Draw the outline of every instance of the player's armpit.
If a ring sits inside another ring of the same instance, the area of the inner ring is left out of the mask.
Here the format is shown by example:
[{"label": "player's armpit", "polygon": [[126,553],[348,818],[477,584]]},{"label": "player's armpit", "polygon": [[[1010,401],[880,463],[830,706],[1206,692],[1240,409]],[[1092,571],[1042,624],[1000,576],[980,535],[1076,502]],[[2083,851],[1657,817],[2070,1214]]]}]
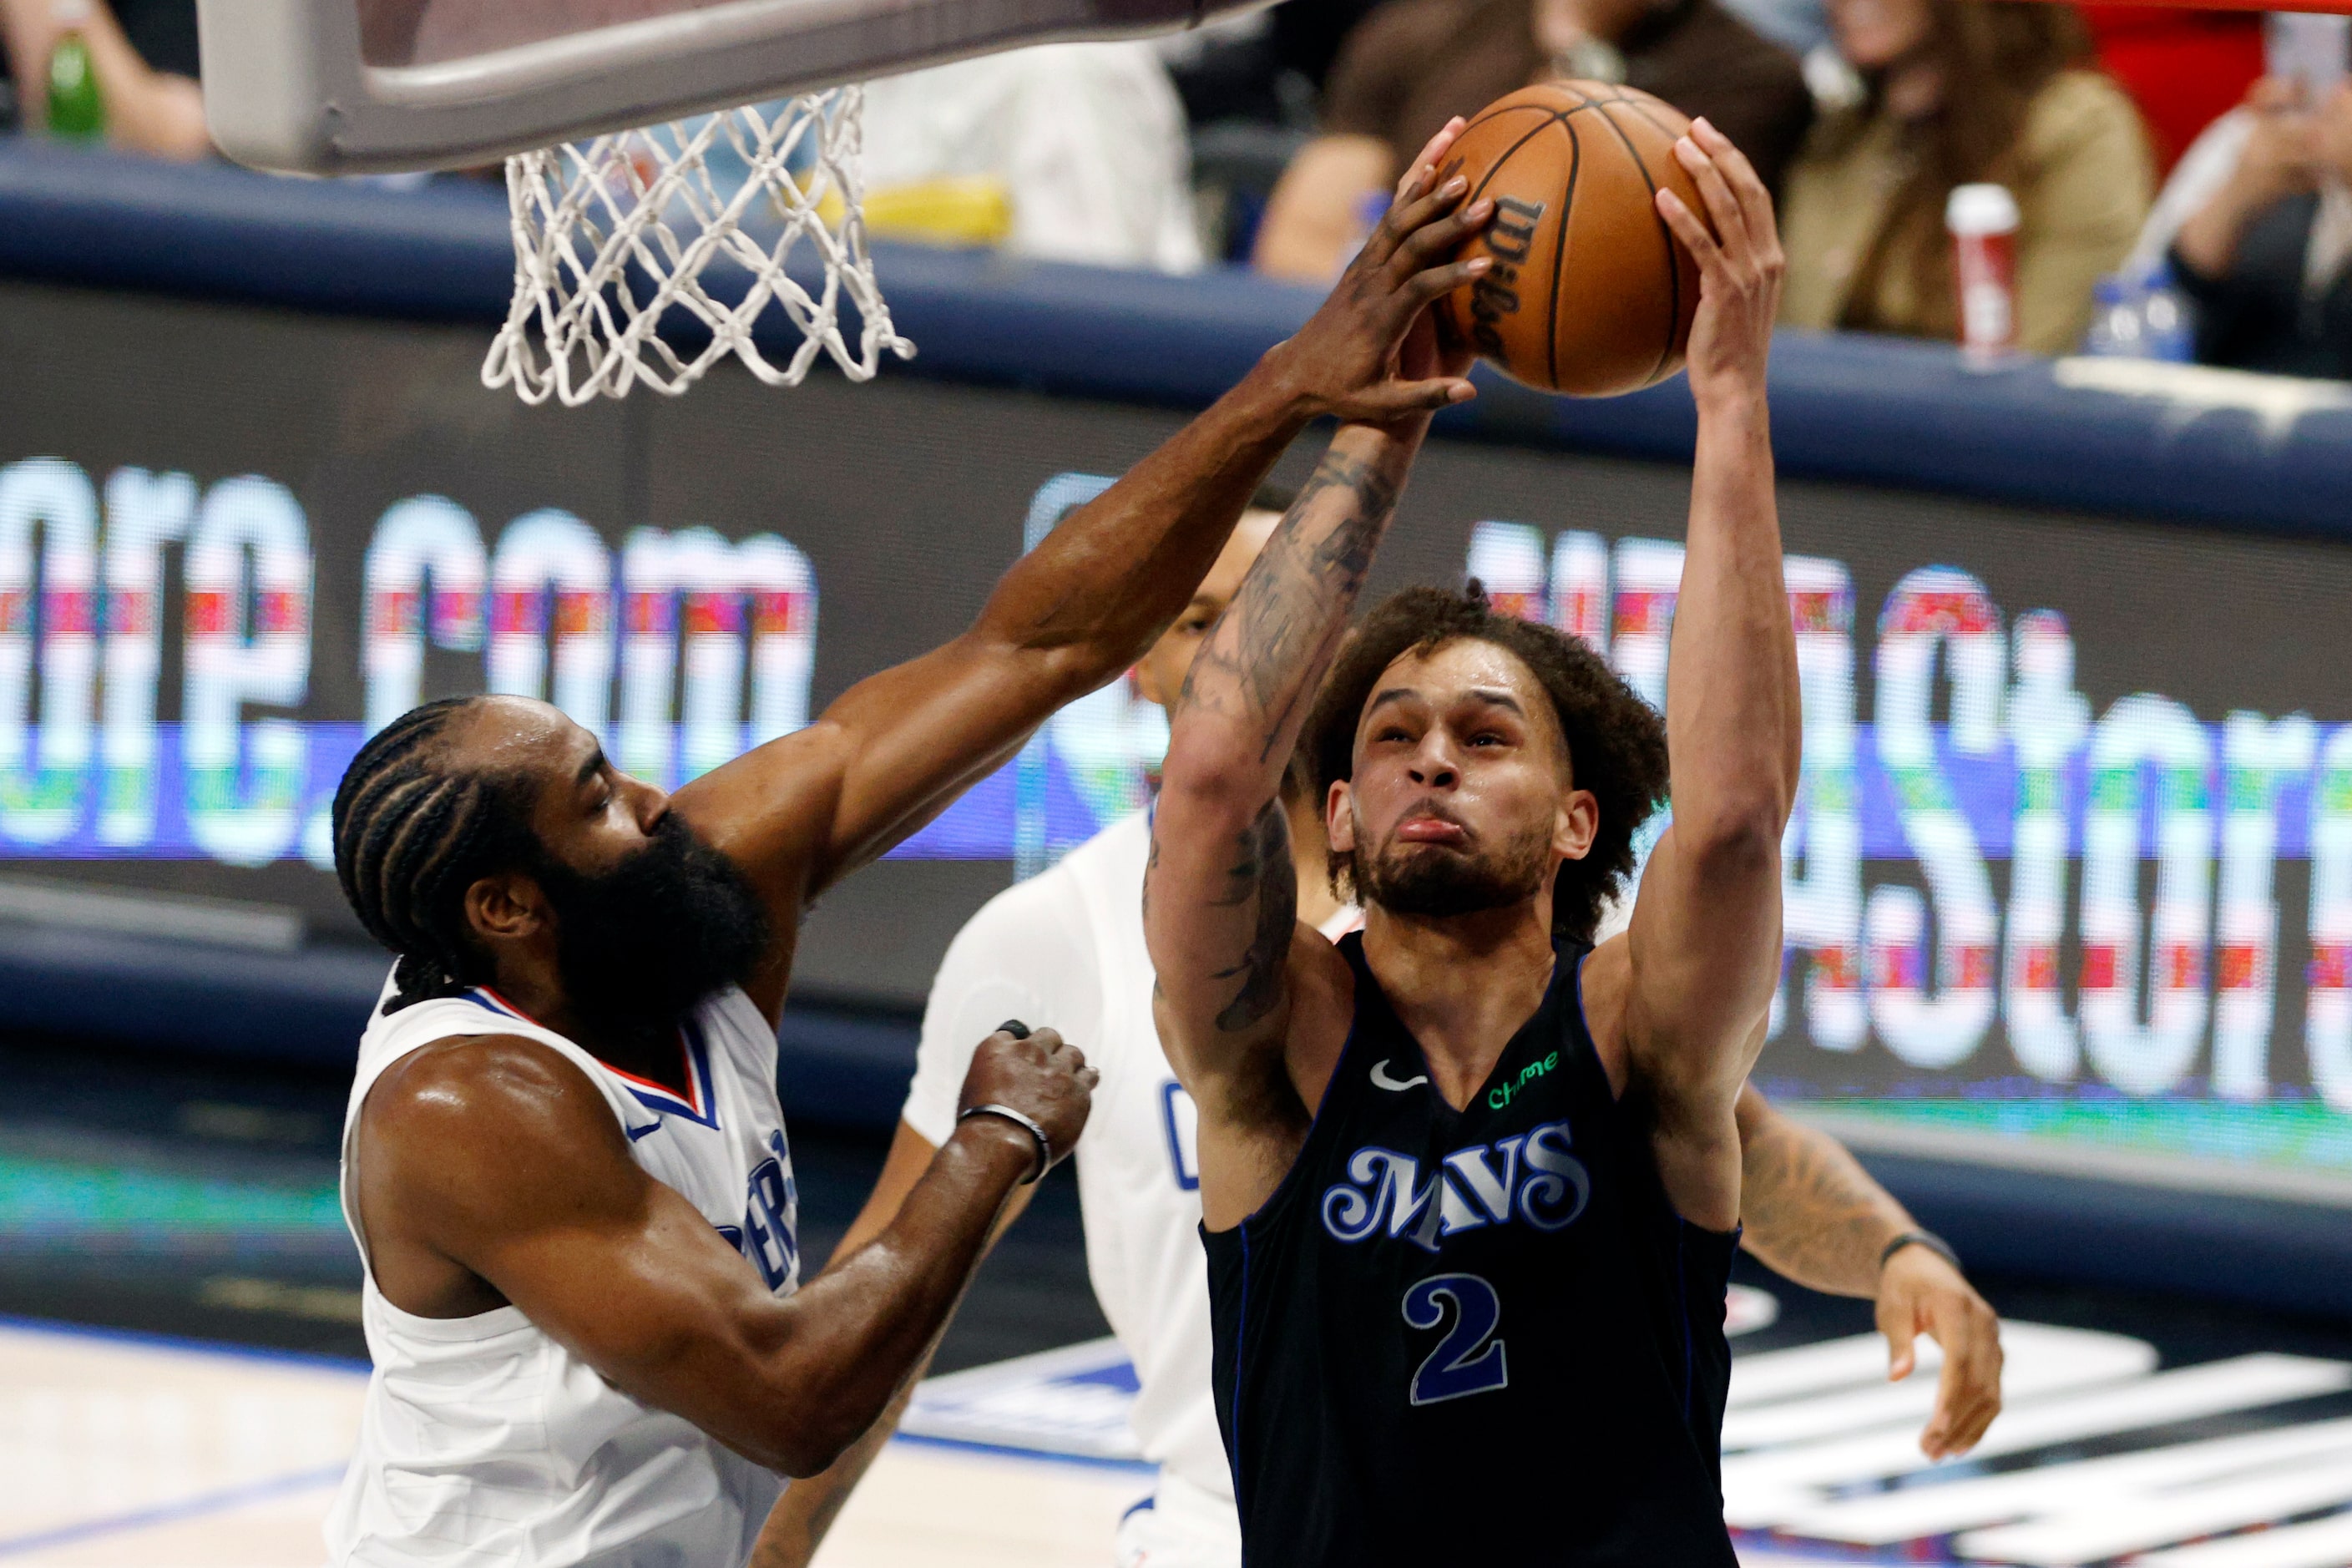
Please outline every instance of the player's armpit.
[{"label": "player's armpit", "polygon": [[1034,1144],[1022,1130],[995,1118],[974,1118],[935,1157],[880,1238],[794,1296],[780,1300],[702,1215],[635,1163],[609,1105],[577,1068],[543,1045],[516,1037],[487,1037],[429,1047],[384,1076],[363,1109],[361,1147],[363,1217],[380,1279],[400,1306],[382,1267],[390,1257],[437,1257],[487,1283],[551,1336],[632,1397],[678,1415],[740,1453],[790,1475],[818,1472],[872,1425],[909,1373],[960,1293],[1005,1196],[1034,1163]]}]

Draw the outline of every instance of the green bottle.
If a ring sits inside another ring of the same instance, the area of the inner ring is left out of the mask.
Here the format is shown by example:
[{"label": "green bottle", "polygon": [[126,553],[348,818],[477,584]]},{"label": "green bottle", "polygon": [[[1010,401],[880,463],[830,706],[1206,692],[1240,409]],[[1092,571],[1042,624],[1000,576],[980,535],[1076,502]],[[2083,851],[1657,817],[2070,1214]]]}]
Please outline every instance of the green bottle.
[{"label": "green bottle", "polygon": [[87,141],[101,140],[106,132],[104,106],[88,42],[80,29],[89,16],[88,0],[54,0],[53,17],[64,29],[49,58],[47,88],[48,132],[53,136]]}]

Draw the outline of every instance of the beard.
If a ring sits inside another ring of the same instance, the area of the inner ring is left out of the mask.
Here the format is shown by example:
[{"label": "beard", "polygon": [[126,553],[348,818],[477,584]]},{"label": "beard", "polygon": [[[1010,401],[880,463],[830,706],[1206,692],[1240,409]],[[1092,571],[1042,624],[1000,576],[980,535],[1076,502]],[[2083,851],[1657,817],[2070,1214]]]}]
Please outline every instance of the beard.
[{"label": "beard", "polygon": [[[1392,841],[1371,855],[1357,855],[1351,871],[1360,900],[1394,914],[1423,918],[1450,918],[1507,906],[1533,898],[1551,871],[1550,837],[1546,824],[1515,833],[1489,849],[1475,837],[1467,848]],[[1358,838],[1363,840],[1361,821],[1358,821]]]},{"label": "beard", "polygon": [[717,990],[743,983],[771,945],[772,927],[762,901],[735,864],[697,837],[679,816],[664,816],[645,848],[607,871],[587,874],[545,858],[532,868],[557,918],[557,969],[568,1000],[580,1014],[624,1032],[648,1032],[668,1026]]}]

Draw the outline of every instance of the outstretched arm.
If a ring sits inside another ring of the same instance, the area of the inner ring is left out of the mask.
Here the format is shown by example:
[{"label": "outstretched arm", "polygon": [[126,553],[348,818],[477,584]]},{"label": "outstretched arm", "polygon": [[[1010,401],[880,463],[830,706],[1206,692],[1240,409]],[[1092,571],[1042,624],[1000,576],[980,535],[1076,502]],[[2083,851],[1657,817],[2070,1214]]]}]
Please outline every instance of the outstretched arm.
[{"label": "outstretched arm", "polygon": [[1815,1290],[1874,1300],[1878,1327],[1889,1342],[1891,1380],[1906,1378],[1916,1366],[1916,1341],[1924,1332],[1945,1352],[1936,1402],[1920,1440],[1921,1450],[1936,1459],[1971,1449],[2001,1408],[2000,1324],[1992,1310],[1957,1268],[1927,1246],[1909,1245],[1886,1252],[1897,1238],[1918,1228],[1909,1213],[1832,1136],[1780,1114],[1752,1086],[1744,1091],[1737,1108],[1742,1151],[1743,1246],[1784,1277]]},{"label": "outstretched arm", "polygon": [[1287,1074],[1285,1055],[1294,989],[1338,962],[1329,943],[1297,921],[1297,881],[1279,783],[1308,708],[1339,645],[1423,433],[1418,425],[1399,431],[1346,426],[1196,658],[1171,724],[1145,889],[1146,933],[1158,977],[1155,1013],[1171,1063],[1200,1107],[1203,1217],[1211,1228],[1224,1228],[1256,1208],[1287,1163],[1265,1141],[1303,1128],[1309,1103]]},{"label": "outstretched arm", "polygon": [[[762,747],[680,790],[676,805],[706,838],[738,862],[786,921],[826,886],[903,840],[1010,756],[1052,711],[1115,678],[1142,655],[1187,603],[1273,462],[1312,418],[1391,420],[1428,412],[1475,395],[1460,374],[1407,378],[1397,374],[1399,345],[1428,300],[1475,276],[1476,263],[1444,263],[1470,230],[1446,205],[1423,204],[1412,229],[1391,232],[1390,247],[1412,239],[1414,268],[1352,268],[1298,334],[1270,350],[1241,384],[1054,531],[1003,575],[974,626],[937,650],[854,685],[806,729]],[[781,1003],[782,984],[771,981],[753,995],[772,1011]]]},{"label": "outstretched arm", "polygon": [[[1146,931],[1160,986],[1154,1005],[1170,1060],[1201,1107],[1204,1218],[1220,1229],[1254,1209],[1280,1172],[1279,1142],[1303,1122],[1306,1101],[1284,1067],[1297,963],[1328,970],[1336,960],[1328,944],[1296,922],[1296,875],[1278,789],[1307,711],[1336,650],[1426,427],[1425,415],[1381,425],[1346,425],[1201,649],[1173,715],[1145,891]],[[1438,279],[1484,267],[1431,267],[1491,212],[1484,201],[1445,219],[1467,188],[1459,176],[1437,189],[1433,159],[1444,152],[1444,137],[1406,179],[1388,218],[1350,267],[1348,279],[1372,278],[1420,305],[1439,292]],[[1405,350],[1408,374],[1444,367],[1433,324],[1422,317]]]},{"label": "outstretched arm", "polygon": [[1622,1037],[1628,1079],[1648,1106],[1660,1174],[1680,1214],[1693,1222],[1727,1230],[1739,1219],[1739,1160],[1732,1111],[1761,1038],[1781,955],[1780,840],[1796,792],[1801,721],[1793,638],[1783,578],[1766,404],[1766,368],[1783,265],[1769,195],[1743,155],[1702,119],[1675,148],[1708,208],[1705,221],[1665,191],[1658,208],[1701,268],[1702,296],[1689,346],[1689,379],[1699,418],[1686,551],[1671,643],[1666,713],[1674,817],[1645,872],[1621,959],[1628,967]]}]

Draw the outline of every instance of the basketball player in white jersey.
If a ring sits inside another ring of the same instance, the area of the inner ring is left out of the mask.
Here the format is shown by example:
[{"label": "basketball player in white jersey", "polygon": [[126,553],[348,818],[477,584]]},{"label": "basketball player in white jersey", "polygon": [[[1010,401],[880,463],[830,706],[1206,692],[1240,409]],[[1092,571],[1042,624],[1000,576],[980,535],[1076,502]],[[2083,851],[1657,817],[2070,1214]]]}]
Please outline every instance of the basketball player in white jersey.
[{"label": "basketball player in white jersey", "polygon": [[1013,1192],[1069,1151],[1085,1121],[1095,1072],[1049,1029],[989,1032],[962,1077],[956,1112],[890,1223],[801,1288],[793,1179],[774,1085],[776,1036],[802,911],[831,884],[884,854],[1011,756],[1051,711],[1129,668],[1183,606],[1275,459],[1314,417],[1396,417],[1474,395],[1459,377],[1401,378],[1396,351],[1428,300],[1484,273],[1482,262],[1445,262],[1492,211],[1452,185],[1400,204],[1319,311],[1228,395],[1008,571],[972,628],[930,654],[855,684],[814,722],[667,795],[612,767],[594,737],[544,703],[498,696],[426,704],[372,738],[344,777],[332,811],[337,872],[355,912],[399,960],[362,1045],[342,1150],[344,1211],[362,1255],[364,1321],[373,1363],[358,1451],[327,1531],[336,1563],[719,1567],[742,1563],[785,1477],[821,1472],[876,1421],[936,1336]]},{"label": "basketball player in white jersey", "polygon": [[[1150,1017],[1154,976],[1144,944],[1140,901],[1150,835],[1147,813],[1117,821],[1044,873],[991,900],[958,934],[934,983],[922,1026],[918,1068],[882,1178],[842,1246],[848,1252],[887,1226],[954,1123],[958,1090],[980,1031],[1006,1016],[1050,1022],[1086,1045],[1101,1079],[1076,1157],[1090,1278],[1104,1313],[1135,1365],[1139,1385],[1131,1418],[1141,1453],[1161,1468],[1151,1498],[1123,1518],[1114,1551],[1120,1568],[1238,1568],[1241,1538],[1211,1390],[1210,1299],[1201,1243],[1194,1109],[1166,1060]],[[1822,1292],[1874,1300],[1894,1378],[1911,1373],[1916,1338],[1924,1331],[1946,1350],[1940,1388],[1920,1445],[1938,1458],[1971,1448],[2000,1408],[1998,1321],[1945,1249],[1832,1138],[1780,1115],[1751,1087],[1739,1104],[1747,1247],[1790,1279]],[[1134,672],[1140,694],[1171,707],[1203,636],[1223,612],[1293,499],[1271,488],[1262,490],[1191,603]],[[801,1568],[896,1423],[894,1412],[826,1474],[794,1488],[779,1505],[752,1568]],[[1283,792],[1298,878],[1298,917],[1334,939],[1360,923],[1360,913],[1330,891],[1320,812],[1305,770],[1295,766]],[[1623,928],[1627,900],[1603,921],[1603,936]]]}]

